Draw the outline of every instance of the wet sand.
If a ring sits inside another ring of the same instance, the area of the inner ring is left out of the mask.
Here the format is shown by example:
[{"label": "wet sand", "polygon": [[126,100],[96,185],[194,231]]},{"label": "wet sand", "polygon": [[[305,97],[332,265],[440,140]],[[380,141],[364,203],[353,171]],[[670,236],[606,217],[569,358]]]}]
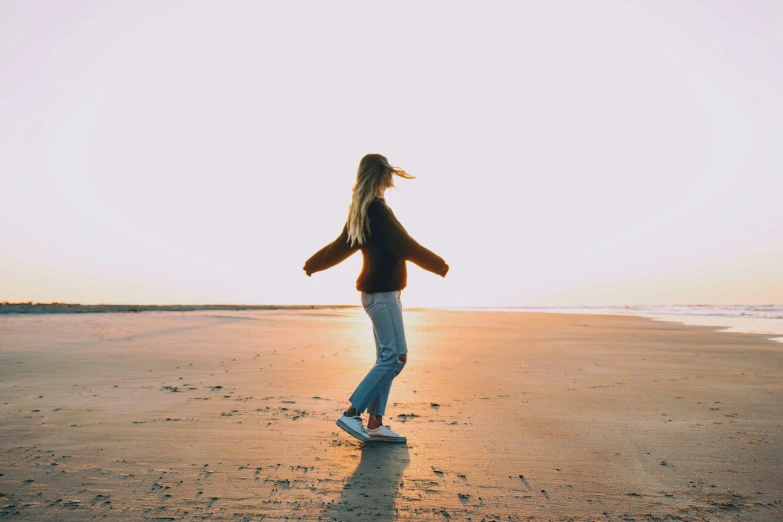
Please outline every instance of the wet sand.
[{"label": "wet sand", "polygon": [[363,444],[341,431],[334,423],[353,389],[374,361],[371,325],[362,309],[319,310],[217,311],[0,317],[0,518],[24,520],[341,520],[780,520],[783,516],[783,347],[761,335],[717,332],[717,327],[692,326],[621,316],[405,310],[409,363],[394,383],[386,420],[391,428],[408,436],[408,444]]}]

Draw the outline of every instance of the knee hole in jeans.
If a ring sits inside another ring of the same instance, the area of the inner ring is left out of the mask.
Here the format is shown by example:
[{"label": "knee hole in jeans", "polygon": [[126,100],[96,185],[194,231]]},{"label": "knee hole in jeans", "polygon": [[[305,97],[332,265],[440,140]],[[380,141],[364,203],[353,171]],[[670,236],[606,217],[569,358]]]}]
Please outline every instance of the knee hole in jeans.
[{"label": "knee hole in jeans", "polygon": [[407,361],[407,352],[406,354],[402,354],[398,356],[397,361],[400,365],[398,367],[394,369],[394,373],[395,377],[400,374],[400,373],[405,366]]}]

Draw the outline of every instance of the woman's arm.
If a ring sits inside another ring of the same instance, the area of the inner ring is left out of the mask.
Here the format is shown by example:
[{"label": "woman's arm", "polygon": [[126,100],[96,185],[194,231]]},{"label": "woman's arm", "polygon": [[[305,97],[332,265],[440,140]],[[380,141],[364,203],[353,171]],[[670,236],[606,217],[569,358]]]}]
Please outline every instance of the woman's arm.
[{"label": "woman's arm", "polygon": [[357,246],[351,246],[348,242],[347,222],[340,236],[334,241],[320,250],[307,260],[303,268],[308,276],[313,273],[325,270],[334,266],[342,262],[356,252],[360,248]]},{"label": "woman's arm", "polygon": [[377,232],[393,254],[399,258],[409,260],[424,269],[444,277],[450,268],[441,257],[421,245],[410,236],[385,204],[373,205],[371,218]]}]

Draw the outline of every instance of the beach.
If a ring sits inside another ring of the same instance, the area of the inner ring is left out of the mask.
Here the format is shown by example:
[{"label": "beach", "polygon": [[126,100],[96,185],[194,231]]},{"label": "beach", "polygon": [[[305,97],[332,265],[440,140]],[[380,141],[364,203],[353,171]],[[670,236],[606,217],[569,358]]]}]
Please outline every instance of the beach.
[{"label": "beach", "polygon": [[203,311],[0,316],[0,518],[19,520],[456,520],[714,520],[769,521],[783,519],[783,346],[762,335],[718,331],[719,327],[686,325],[631,316],[485,312],[406,309],[404,315],[409,354],[407,366],[394,382],[385,423],[409,438],[406,444],[360,443],[334,425],[354,388],[374,362],[372,327],[362,308],[302,310]]}]

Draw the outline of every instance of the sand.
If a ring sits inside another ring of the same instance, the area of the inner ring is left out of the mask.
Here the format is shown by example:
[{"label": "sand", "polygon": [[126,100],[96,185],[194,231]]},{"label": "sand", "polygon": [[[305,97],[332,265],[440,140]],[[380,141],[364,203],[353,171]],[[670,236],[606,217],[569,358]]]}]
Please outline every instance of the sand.
[{"label": "sand", "polygon": [[409,362],[394,384],[386,420],[391,428],[408,436],[408,444],[363,444],[338,429],[334,422],[374,358],[370,324],[362,309],[14,316],[0,316],[0,518],[24,520],[474,520],[778,520],[783,518],[783,347],[762,336],[621,316],[405,310]]}]

